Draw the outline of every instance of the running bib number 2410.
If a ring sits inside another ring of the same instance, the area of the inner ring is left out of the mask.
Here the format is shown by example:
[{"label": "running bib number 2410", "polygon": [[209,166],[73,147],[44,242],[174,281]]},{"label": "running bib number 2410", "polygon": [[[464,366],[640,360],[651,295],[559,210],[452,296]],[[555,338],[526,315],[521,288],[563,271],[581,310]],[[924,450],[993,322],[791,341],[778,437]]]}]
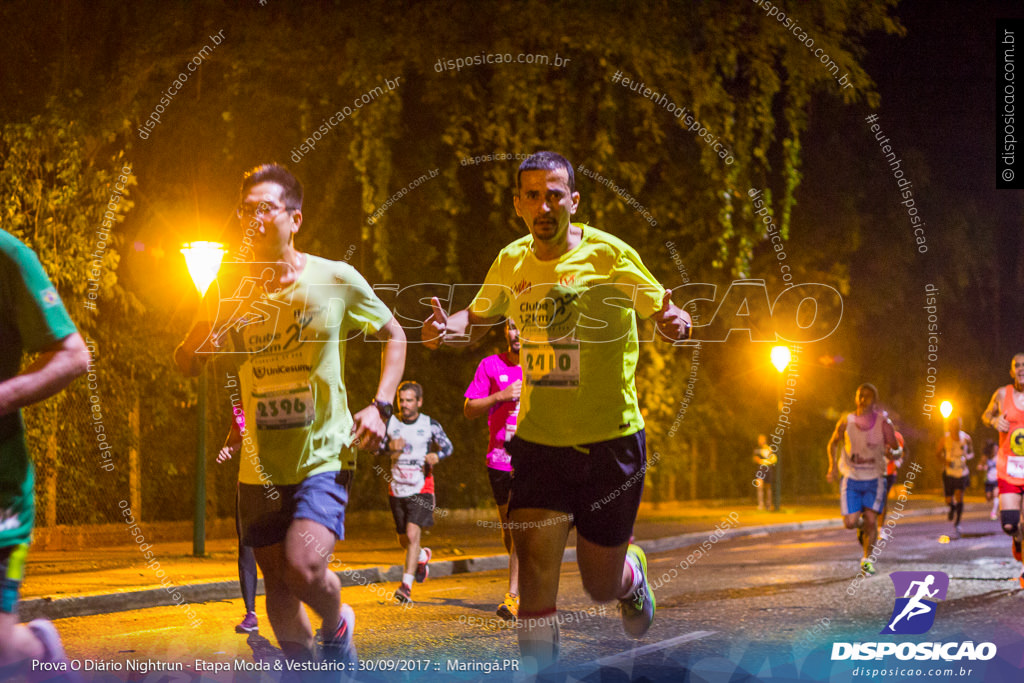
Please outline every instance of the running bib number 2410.
[{"label": "running bib number 2410", "polygon": [[579,386],[580,372],[580,350],[578,344],[523,344],[521,363],[526,384],[532,386],[575,388]]}]

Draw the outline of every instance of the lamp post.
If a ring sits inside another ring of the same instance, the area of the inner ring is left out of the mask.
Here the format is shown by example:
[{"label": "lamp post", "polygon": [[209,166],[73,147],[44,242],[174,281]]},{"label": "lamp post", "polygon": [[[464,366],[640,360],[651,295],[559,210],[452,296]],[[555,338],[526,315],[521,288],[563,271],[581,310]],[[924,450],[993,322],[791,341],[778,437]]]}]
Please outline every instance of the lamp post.
[{"label": "lamp post", "polygon": [[[202,363],[198,382],[197,437],[194,520],[193,535],[193,556],[200,557],[205,555],[205,503],[206,499],[205,454],[205,431],[207,380],[205,363]],[[200,306],[209,287],[217,276],[225,251],[220,243],[199,241],[188,243],[180,250],[185,259],[187,268],[200,297]]]},{"label": "lamp post", "polygon": [[[784,387],[784,373],[791,360],[791,353],[788,346],[782,345],[772,346],[770,354],[772,364],[779,373],[779,379],[777,385],[777,409],[780,415],[783,407]],[[782,473],[781,466],[782,443],[780,443],[776,458],[773,494],[773,506],[776,510],[780,510]],[[785,438],[780,435],[780,440]]]}]

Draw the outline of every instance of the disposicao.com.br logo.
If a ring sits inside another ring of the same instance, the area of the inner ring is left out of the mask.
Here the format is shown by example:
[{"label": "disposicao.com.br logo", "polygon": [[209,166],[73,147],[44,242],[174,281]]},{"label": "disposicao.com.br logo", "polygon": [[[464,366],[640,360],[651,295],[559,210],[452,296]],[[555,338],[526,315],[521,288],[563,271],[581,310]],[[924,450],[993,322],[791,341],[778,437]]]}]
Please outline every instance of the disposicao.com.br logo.
[{"label": "disposicao.com.br logo", "polygon": [[943,572],[898,571],[889,574],[894,585],[896,597],[890,623],[879,633],[884,634],[922,634],[928,631],[934,623],[937,602],[945,599],[949,584],[949,577]]},{"label": "disposicao.com.br logo", "polygon": [[[933,626],[938,602],[945,599],[949,585],[949,577],[942,571],[901,571],[889,574],[895,589],[896,598],[890,619],[880,633],[884,635],[914,635],[926,633]],[[959,642],[852,642],[834,642],[831,655],[831,660],[880,660],[888,656],[895,656],[900,660],[941,660],[945,661],[970,660],[989,660],[995,657],[997,649],[994,643],[986,642],[975,645],[972,641]]]}]

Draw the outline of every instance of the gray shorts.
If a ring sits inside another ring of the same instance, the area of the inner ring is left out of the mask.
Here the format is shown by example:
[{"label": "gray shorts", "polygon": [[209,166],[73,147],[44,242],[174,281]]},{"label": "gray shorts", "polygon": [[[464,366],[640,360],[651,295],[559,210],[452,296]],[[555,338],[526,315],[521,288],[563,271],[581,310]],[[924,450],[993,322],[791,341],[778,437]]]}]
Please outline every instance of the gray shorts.
[{"label": "gray shorts", "polygon": [[338,540],[344,539],[344,517],[353,473],[350,469],[313,475],[297,485],[278,485],[273,488],[281,494],[274,500],[266,496],[267,489],[262,485],[238,484],[238,509],[242,544],[253,547],[263,547],[283,542],[293,521],[297,519],[306,519],[319,523],[334,533]]}]

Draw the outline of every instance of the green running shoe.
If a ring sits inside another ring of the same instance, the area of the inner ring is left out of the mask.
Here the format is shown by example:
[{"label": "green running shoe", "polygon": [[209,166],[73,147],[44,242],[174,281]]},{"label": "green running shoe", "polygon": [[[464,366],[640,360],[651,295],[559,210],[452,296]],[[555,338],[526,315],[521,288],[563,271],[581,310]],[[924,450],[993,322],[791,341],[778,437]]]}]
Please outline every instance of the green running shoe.
[{"label": "green running shoe", "polygon": [[650,588],[647,575],[647,565],[645,553],[638,545],[630,544],[627,550],[627,556],[633,556],[636,565],[640,568],[642,575],[641,584],[631,596],[620,600],[620,611],[624,629],[627,635],[638,639],[643,637],[649,629],[653,621],[656,608],[655,596]]}]

